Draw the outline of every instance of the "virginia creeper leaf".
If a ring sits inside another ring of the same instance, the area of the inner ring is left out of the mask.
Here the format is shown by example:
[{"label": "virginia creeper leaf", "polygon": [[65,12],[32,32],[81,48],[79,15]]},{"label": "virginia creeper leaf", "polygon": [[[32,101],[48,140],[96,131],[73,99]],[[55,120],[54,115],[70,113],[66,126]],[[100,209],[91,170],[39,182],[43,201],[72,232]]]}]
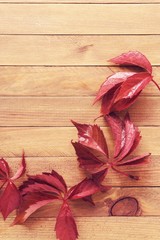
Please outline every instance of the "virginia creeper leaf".
[{"label": "virginia creeper leaf", "polygon": [[129,51],[129,52],[121,54],[121,55],[111,59],[108,61],[115,63],[115,64],[124,65],[134,65],[140,67],[144,69],[151,74],[152,72],[152,68],[151,64],[147,58],[141,53],[137,51]]},{"label": "virginia creeper leaf", "polygon": [[64,202],[61,208],[57,217],[56,222],[55,229],[57,238],[60,240],[74,240],[78,238],[78,232],[76,224],[69,206],[66,202]]},{"label": "virginia creeper leaf", "polygon": [[107,115],[113,112],[119,112],[126,109],[132,105],[136,100],[141,92],[146,86],[149,82],[153,81],[160,91],[160,86],[153,80],[152,71],[152,67],[148,59],[144,55],[139,52],[135,51],[131,51],[121,55],[110,60],[114,63],[127,66],[132,65],[140,67],[142,71],[137,73],[135,72],[121,72],[115,73],[111,76],[109,76],[105,82],[101,85],[96,97],[94,103],[102,99],[101,108],[101,112],[103,115]]},{"label": "virginia creeper leaf", "polygon": [[[99,180],[102,179],[101,181],[105,178],[108,169],[112,168],[117,172],[121,173],[134,179],[137,179],[137,177],[124,173],[117,169],[123,163],[122,165],[135,165],[148,162],[150,154],[146,154],[143,156],[137,157],[131,160],[125,160],[135,149],[138,145],[141,138],[139,130],[134,125],[131,121],[128,112],[122,120],[117,114],[113,113],[109,114],[111,115],[106,115],[105,118],[111,128],[112,133],[114,137],[115,143],[114,153],[114,157],[109,158],[109,153],[106,157],[103,162],[97,155],[96,157],[92,154],[88,154],[88,147],[82,145],[84,144],[78,144],[81,138],[81,134],[79,131],[78,138],[78,142],[73,143],[76,153],[78,158],[76,159],[80,162],[80,167],[84,169],[91,174],[93,179],[95,179],[100,175]],[[83,129],[83,136],[85,139],[85,132],[88,129],[84,123],[84,129],[81,123],[81,129]],[[88,125],[94,132],[94,125]],[[102,134],[102,131],[97,132]],[[106,141],[104,137],[103,141]],[[90,142],[92,141],[90,138]],[[99,185],[100,186],[101,182]]]},{"label": "virginia creeper leaf", "polygon": [[0,194],[0,210],[3,216],[4,220],[5,220],[12,211],[18,208],[21,202],[21,199],[19,191],[13,181],[19,178],[25,173],[26,168],[25,157],[23,152],[21,165],[19,168],[16,174],[12,177],[10,177],[10,169],[8,163],[3,159],[4,158],[0,159],[0,180],[2,183],[1,189],[2,189],[1,193]]},{"label": "virginia creeper leaf", "polygon": [[26,181],[20,186],[20,190],[22,198],[22,201],[13,224],[21,224],[26,221],[28,217],[36,211],[43,206],[56,200],[60,201],[62,203],[60,211],[57,217],[55,228],[57,238],[61,240],[76,240],[78,236],[78,233],[75,221],[71,212],[69,205],[69,201],[72,200],[80,199],[91,202],[93,205],[92,195],[100,190],[100,186],[93,179],[85,178],[84,180],[72,187],[68,190],[65,182],[62,176],[53,170],[51,173],[47,173],[47,172],[33,176],[29,176],[27,181]]}]

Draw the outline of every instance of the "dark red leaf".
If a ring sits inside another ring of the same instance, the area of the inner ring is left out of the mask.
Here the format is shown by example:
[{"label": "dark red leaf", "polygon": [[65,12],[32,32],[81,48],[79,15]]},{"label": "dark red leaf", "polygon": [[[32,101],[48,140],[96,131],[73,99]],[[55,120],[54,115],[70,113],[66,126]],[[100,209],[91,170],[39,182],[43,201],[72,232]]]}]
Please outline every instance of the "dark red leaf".
[{"label": "dark red leaf", "polygon": [[6,187],[0,196],[0,210],[3,216],[4,220],[6,219],[11,212],[19,207],[20,201],[20,194],[18,190],[14,184],[13,182],[9,181],[8,182]]},{"label": "dark red leaf", "polygon": [[122,162],[118,163],[117,162],[117,166],[121,166],[132,165],[137,165],[147,163],[149,163],[150,159],[150,155],[152,154],[147,154],[140,156],[127,160],[123,160]]},{"label": "dark red leaf", "polygon": [[108,150],[104,135],[101,129],[96,125],[78,124],[80,123],[73,122],[76,127],[78,130],[78,142],[72,142],[73,145],[77,154],[79,163],[80,163],[80,167],[84,168],[89,171],[95,172],[97,168],[102,167],[107,162],[108,158]]},{"label": "dark red leaf", "polygon": [[56,224],[55,228],[57,239],[62,240],[76,240],[78,237],[78,233],[76,224],[70,209],[68,204],[65,202],[64,202],[61,208],[56,220]]},{"label": "dark red leaf", "polygon": [[31,194],[26,194],[23,198],[22,204],[21,204],[19,209],[18,210],[17,215],[12,225],[19,224],[21,224],[25,222],[28,218],[32,214],[42,207],[43,206],[47,205],[47,204],[52,202],[57,199],[57,198],[51,195],[44,194],[39,192],[35,192]]},{"label": "dark red leaf", "polygon": [[6,180],[9,176],[9,172],[10,170],[7,162],[2,158],[0,160],[0,180],[3,180],[1,181]]},{"label": "dark red leaf", "polygon": [[[30,193],[37,193],[37,192],[45,194],[49,194],[49,193],[54,196],[58,199],[59,197],[61,200],[61,193],[58,189],[53,186],[48,184],[47,182],[41,181],[39,180],[40,178],[40,174],[39,176],[38,174],[39,178],[38,180],[35,178],[29,177],[27,181],[23,182],[23,184],[24,185],[20,186],[21,194],[22,196],[27,194]],[[42,177],[43,179],[43,174]]]},{"label": "dark red leaf", "polygon": [[77,156],[78,156],[79,166],[90,172],[94,172],[98,169],[104,165],[106,158],[106,156],[104,155],[100,155],[97,151],[82,145],[81,143],[76,142],[72,142],[73,147],[74,146]]},{"label": "dark red leaf", "polygon": [[136,73],[137,72],[120,72],[116,73],[111,76],[108,77],[106,81],[102,84],[99,90],[95,99],[94,103],[102,99],[101,109],[101,113],[104,115],[109,114],[112,112],[119,112],[126,109],[132,105],[136,100],[141,92],[151,80],[158,88],[160,91],[160,88],[158,84],[154,81],[152,75],[151,76],[152,71],[152,67],[150,63],[146,57],[142,54],[140,52],[134,51],[132,52],[125,53],[115,58],[111,59],[111,61],[117,64],[124,65],[134,65],[142,68],[147,71],[145,71]]},{"label": "dark red leaf", "polygon": [[92,178],[95,183],[96,183],[99,188],[99,189],[101,192],[105,192],[111,189],[111,187],[107,186],[105,186],[101,184],[105,178],[108,172],[108,168],[107,167],[102,170],[99,169],[99,172],[97,172],[93,174],[92,173]]},{"label": "dark red leaf", "polygon": [[95,104],[98,101],[112,89],[116,87],[121,85],[123,82],[127,80],[127,78],[135,74],[135,72],[120,72],[116,73],[108,77],[100,87],[100,88],[94,101]]},{"label": "dark red leaf", "polygon": [[[39,175],[31,176],[29,176],[29,180],[32,180],[33,183],[38,183],[45,184],[52,187],[53,190],[59,192],[59,193],[61,192],[66,193],[67,189],[66,183],[65,182],[63,178],[58,173],[53,170],[52,171],[51,173],[43,173]],[[26,189],[26,185],[28,184],[30,188],[30,182],[27,181],[25,186],[25,184],[24,183],[21,187],[21,190]]]},{"label": "dark red leaf", "polygon": [[117,87],[113,87],[107,94],[106,93],[102,99],[101,108],[101,112],[104,116],[110,114],[108,113],[112,112],[112,107],[114,103],[114,101],[116,97],[118,92],[119,92],[120,86],[120,85],[115,86]]},{"label": "dark red leaf", "polygon": [[151,74],[152,72],[152,68],[151,64],[147,58],[141,53],[137,51],[129,51],[129,52],[121,54],[121,55],[111,59],[108,61],[115,63],[115,64],[124,65],[134,65],[140,67],[144,69]]},{"label": "dark red leaf", "polygon": [[111,115],[106,115],[105,118],[111,128],[113,136],[114,136],[115,144],[114,154],[114,158],[115,158],[119,155],[125,144],[125,135],[124,122],[114,113],[109,114]]},{"label": "dark red leaf", "polygon": [[88,179],[86,178],[78,184],[74,186],[69,190],[68,195],[68,199],[72,200],[77,199],[81,199],[85,197],[89,196],[99,191],[99,188],[95,182],[91,179]]},{"label": "dark red leaf", "polygon": [[140,134],[137,127],[135,127],[133,123],[130,120],[129,114],[127,113],[124,119],[124,136],[123,141],[125,142],[120,154],[118,157],[118,161],[120,161],[130,154],[135,148],[138,144],[140,140],[141,139]]},{"label": "dark red leaf", "polygon": [[39,175],[31,176],[23,184],[20,188],[21,191],[22,201],[17,213],[17,216],[12,224],[21,224],[32,214],[40,208],[45,205],[56,200],[62,201],[62,206],[58,215],[55,228],[57,237],[60,240],[76,240],[78,236],[77,227],[68,204],[69,200],[84,199],[82,200],[88,201],[93,204],[92,198],[92,194],[96,193],[100,189],[96,182],[92,179],[85,179],[78,184],[71,188],[67,192],[67,187],[65,182],[61,175],[56,172],[53,169],[51,173],[43,173]]},{"label": "dark red leaf", "polygon": [[19,191],[13,182],[15,180],[21,177],[24,174],[26,167],[24,154],[22,157],[22,165],[14,176],[15,177],[10,178],[9,173],[9,169],[10,171],[8,164],[3,158],[1,159],[0,160],[0,180],[3,182],[1,188],[4,186],[4,190],[3,188],[0,197],[0,210],[5,220],[9,214],[14,210],[18,208],[20,204],[20,195]]},{"label": "dark red leaf", "polygon": [[114,102],[112,105],[111,111],[121,111],[127,108],[132,104],[133,104],[141,92],[145,87],[152,79],[151,75],[147,73],[143,72],[145,73],[139,73],[135,74],[127,79],[125,82],[123,82],[119,89],[119,90],[115,99],[114,98]]},{"label": "dark red leaf", "polygon": [[15,174],[11,179],[13,181],[18,179],[25,173],[26,169],[25,155],[23,151],[22,158],[22,160],[21,165],[17,172]]},{"label": "dark red leaf", "polygon": [[99,152],[99,154],[108,156],[108,148],[105,139],[104,135],[101,129],[96,125],[81,124],[76,122],[72,120],[73,125],[74,124],[78,131],[78,142],[90,148]]}]

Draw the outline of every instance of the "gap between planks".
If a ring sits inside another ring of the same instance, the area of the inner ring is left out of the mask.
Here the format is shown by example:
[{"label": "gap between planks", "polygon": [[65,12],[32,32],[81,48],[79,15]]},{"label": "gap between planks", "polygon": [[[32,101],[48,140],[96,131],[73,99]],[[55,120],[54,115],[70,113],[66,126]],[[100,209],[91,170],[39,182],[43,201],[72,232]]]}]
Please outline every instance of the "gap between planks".
[{"label": "gap between planks", "polygon": [[[71,66],[73,67],[63,66],[56,67],[46,66],[0,66],[0,75],[1,81],[0,96],[38,96],[47,96],[45,97],[58,96],[94,96],[105,79],[112,74],[121,71],[135,71],[135,68],[114,67],[100,66]],[[160,96],[158,91],[155,85],[151,82],[142,92],[143,95],[152,96]],[[160,67],[153,67],[153,74],[154,78],[160,85]]]},{"label": "gap between planks", "polygon": [[[68,157],[51,157],[53,156],[47,157],[32,157],[26,154],[26,158],[27,166],[26,174],[32,175],[37,174],[44,172],[51,172],[53,169],[63,176],[68,186],[72,186],[80,181],[86,177],[86,173],[78,167],[78,162],[76,156]],[[121,170],[134,175],[138,175],[140,177],[139,182],[128,178],[111,170],[108,174],[104,182],[104,184],[114,187],[126,187],[131,188],[138,187],[151,187],[155,188],[160,186],[160,165],[159,156],[152,155],[151,158],[152,161],[148,164],[140,165],[142,166],[137,166],[121,167]],[[15,173],[19,166],[21,161],[21,157],[6,157],[8,163],[11,168],[11,176]],[[17,183],[20,184],[26,177],[22,177]],[[70,172],[69,173],[65,170],[69,168]],[[1,153],[1,157],[5,157],[4,156]]]},{"label": "gap between planks", "polygon": [[130,4],[128,5],[137,4],[139,5],[144,4],[159,4],[160,2],[159,0],[143,0],[139,1],[135,0],[101,0],[58,0],[60,1],[52,0],[47,1],[41,0],[18,0],[20,1],[12,0],[0,0],[0,4],[109,4],[107,5],[114,4]]},{"label": "gap between planks", "polygon": [[[37,156],[69,156],[75,156],[75,153],[73,147],[70,143],[72,139],[77,139],[77,130],[73,127],[31,127],[33,128],[27,127],[1,127],[1,138],[0,155],[4,157],[7,156],[21,156],[22,149],[25,149],[26,155]],[[156,155],[160,155],[160,149],[158,144],[160,137],[160,127],[139,127],[144,140],[140,142],[139,146],[135,152],[135,154],[141,154],[150,152]],[[109,148],[112,152],[113,146],[113,141],[110,132],[108,128],[102,127],[102,129],[107,140]]]}]

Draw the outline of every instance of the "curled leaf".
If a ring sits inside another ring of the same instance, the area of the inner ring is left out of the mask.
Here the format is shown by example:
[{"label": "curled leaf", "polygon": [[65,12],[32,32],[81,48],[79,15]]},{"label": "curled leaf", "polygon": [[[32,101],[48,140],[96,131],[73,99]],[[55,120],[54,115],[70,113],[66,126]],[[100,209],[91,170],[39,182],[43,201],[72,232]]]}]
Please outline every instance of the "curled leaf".
[{"label": "curled leaf", "polygon": [[129,52],[121,54],[121,55],[111,59],[108,61],[115,63],[115,64],[124,65],[134,65],[140,67],[144,69],[151,74],[152,72],[152,68],[151,64],[147,58],[141,53],[137,51],[129,51]]},{"label": "curled leaf", "polygon": [[131,106],[136,100],[141,92],[146,86],[151,81],[160,89],[159,85],[153,80],[152,73],[152,67],[148,59],[144,55],[139,52],[135,51],[131,51],[109,60],[114,63],[127,66],[132,65],[142,68],[142,71],[137,73],[135,72],[120,72],[116,73],[111,76],[109,76],[101,86],[94,101],[94,103],[102,99],[101,112],[103,115],[107,115],[113,112],[119,112],[124,110]]}]

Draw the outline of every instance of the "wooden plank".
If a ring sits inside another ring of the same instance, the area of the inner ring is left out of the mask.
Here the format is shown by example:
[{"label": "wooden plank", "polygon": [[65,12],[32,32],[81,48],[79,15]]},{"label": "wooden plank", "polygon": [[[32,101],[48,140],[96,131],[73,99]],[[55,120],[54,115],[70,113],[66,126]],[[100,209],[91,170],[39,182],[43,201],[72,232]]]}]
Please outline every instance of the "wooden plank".
[{"label": "wooden plank", "polygon": [[159,13],[160,11],[160,5],[150,4],[135,4],[129,6],[125,4],[108,5],[98,4],[73,4],[69,5],[65,4],[44,4],[46,5],[38,4],[9,4],[11,5],[1,4],[0,6],[1,18],[0,33],[3,34],[156,34],[160,33],[159,25],[160,17]]},{"label": "wooden plank", "polygon": [[143,52],[150,60],[153,65],[157,65],[160,64],[160,59],[157,50],[160,43],[160,35],[134,36],[108,36],[104,35],[98,36],[50,36],[40,36],[30,35],[26,36],[22,35],[0,35],[0,65],[67,65],[112,65],[106,60],[125,52],[132,50],[137,50]]},{"label": "wooden plank", "polygon": [[[141,240],[143,239],[148,240],[152,239],[153,240],[158,240],[160,237],[159,225],[160,223],[160,217],[141,217],[137,218],[137,217],[133,218],[129,217],[112,217],[108,218],[104,217],[96,218],[98,217],[85,217],[83,218],[76,218],[76,220],[81,240],[99,240],[106,239],[106,235],[108,240],[113,240],[117,239],[122,240],[126,239],[133,240],[138,239],[136,240]],[[45,239],[50,240],[56,239],[54,231],[55,219],[51,218],[46,219],[46,218],[38,218],[33,219],[31,218],[27,221],[25,225],[15,226],[9,229],[9,225],[14,220],[10,218],[5,223],[2,219],[0,223],[1,227],[1,237],[6,240],[21,238],[21,239],[26,240],[30,239],[39,240]]]},{"label": "wooden plank", "polygon": [[[31,66],[33,67],[13,66],[0,66],[0,77],[1,81],[0,96],[91,96],[95,95],[100,86],[105,79],[109,76],[115,72],[122,71],[129,71],[132,70],[127,68],[109,67],[94,67],[96,66],[88,67],[40,67]],[[159,96],[159,92],[153,83],[150,83],[145,89],[142,93],[144,95]],[[160,84],[160,67],[153,67],[153,75],[155,80]]]},{"label": "wooden plank", "polygon": [[[77,140],[77,133],[75,128],[69,127],[30,127],[32,128],[24,127],[1,127],[0,132],[1,132],[1,136],[0,155],[5,157],[6,156],[20,156],[22,149],[25,149],[27,155],[32,156],[74,156],[75,154],[72,146],[70,142],[73,139]],[[150,152],[156,155],[160,154],[159,142],[160,136],[160,128],[154,127],[140,127],[141,132],[143,137],[143,140],[140,145],[135,152],[135,154],[141,154],[145,152]],[[109,132],[107,128],[102,128],[107,139],[109,147],[111,150],[113,145]]]},{"label": "wooden plank", "polygon": [[[92,105],[94,97],[40,97],[36,98],[32,97],[0,97],[0,126],[73,126],[70,120],[71,118],[79,122],[86,123],[92,123],[95,118],[100,115],[100,104]],[[140,97],[137,101],[130,109],[130,114],[132,119],[135,124],[142,126],[148,125],[156,126],[160,126],[160,104],[160,97]],[[101,118],[96,121],[101,126],[106,126],[106,122]],[[148,107],[144,108],[145,104]]]},{"label": "wooden plank", "polygon": [[[114,216],[119,212],[113,209],[112,208],[114,204],[120,204],[126,201],[125,207],[121,206],[121,212],[122,216],[129,214],[129,216],[160,216],[160,200],[159,202],[160,194],[160,188],[158,187],[154,188],[144,187],[137,188],[133,187],[134,188],[113,188],[106,193],[98,193],[92,197],[95,203],[95,207],[82,201],[83,200],[73,201],[70,203],[74,213],[74,217],[102,217],[111,216],[111,211]],[[48,218],[52,217],[53,218],[57,216],[60,206],[60,202],[55,202],[43,207],[31,216],[32,219],[36,217],[41,218]],[[14,216],[14,213],[10,216],[10,217]],[[128,204],[126,203],[128,199]]]},{"label": "wooden plank", "polygon": [[[82,170],[78,168],[78,163],[76,157],[30,157],[26,156],[27,168],[27,172],[25,173],[32,175],[44,172],[51,172],[53,169],[63,176],[68,186],[73,186],[74,184],[79,182],[86,177],[87,174]],[[152,155],[152,161],[148,164],[137,166],[121,167],[121,170],[126,172],[132,174],[139,176],[141,178],[137,181],[126,178],[123,174],[118,174],[111,170],[108,174],[104,182],[105,185],[114,186],[126,186],[124,187],[131,186],[147,186],[153,187],[160,186],[160,165],[159,156]],[[7,158],[6,159],[10,166],[12,170],[11,175],[17,170],[21,160],[20,158],[14,158]],[[18,181],[18,185],[26,178],[24,177]],[[66,169],[69,169],[70,174],[67,174]]]}]

